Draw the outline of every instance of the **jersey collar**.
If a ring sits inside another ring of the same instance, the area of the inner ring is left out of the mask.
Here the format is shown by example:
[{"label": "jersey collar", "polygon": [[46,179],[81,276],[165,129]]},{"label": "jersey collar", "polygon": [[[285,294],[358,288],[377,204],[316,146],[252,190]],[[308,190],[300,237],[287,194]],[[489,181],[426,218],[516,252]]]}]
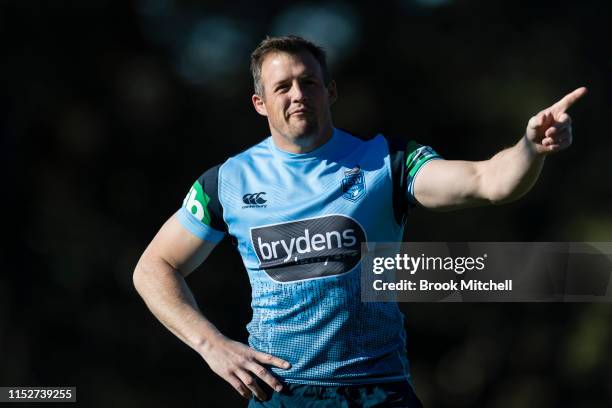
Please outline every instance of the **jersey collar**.
[{"label": "jersey collar", "polygon": [[338,156],[338,154],[341,150],[343,136],[343,132],[334,127],[332,135],[329,140],[322,145],[311,151],[306,153],[293,153],[282,150],[275,145],[271,136],[268,137],[267,143],[269,148],[276,157],[284,161],[296,161],[313,160],[332,159]]}]

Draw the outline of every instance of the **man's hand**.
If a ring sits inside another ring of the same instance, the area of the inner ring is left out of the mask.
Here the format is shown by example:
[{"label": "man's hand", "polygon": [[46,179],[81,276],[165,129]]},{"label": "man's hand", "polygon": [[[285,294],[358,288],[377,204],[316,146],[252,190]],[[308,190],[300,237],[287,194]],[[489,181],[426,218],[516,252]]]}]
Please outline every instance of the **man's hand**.
[{"label": "man's hand", "polygon": [[568,94],[556,103],[548,108],[543,110],[531,118],[528,123],[525,135],[533,151],[540,155],[545,155],[563,150],[571,145],[572,141],[572,137],[571,118],[566,112],[573,104],[587,93],[587,88],[581,87]]},{"label": "man's hand", "polygon": [[282,390],[282,384],[262,365],[271,365],[283,369],[290,369],[290,364],[282,359],[260,352],[241,343],[232,340],[226,337],[221,336],[207,343],[201,355],[213,371],[236,389],[243,397],[248,398],[253,394],[261,400],[266,400],[266,395],[257,383],[256,377],[261,379],[277,392]]}]

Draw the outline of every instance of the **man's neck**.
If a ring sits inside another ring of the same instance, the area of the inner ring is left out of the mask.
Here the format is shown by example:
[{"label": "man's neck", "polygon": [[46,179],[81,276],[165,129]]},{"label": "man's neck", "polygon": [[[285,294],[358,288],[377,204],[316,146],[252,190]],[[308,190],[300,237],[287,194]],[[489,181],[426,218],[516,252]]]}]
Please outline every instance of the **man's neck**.
[{"label": "man's neck", "polygon": [[300,154],[307,153],[316,149],[329,141],[333,134],[333,127],[330,125],[325,129],[313,136],[302,139],[303,143],[297,143],[290,140],[281,134],[272,130],[272,138],[275,145],[280,149],[286,152]]}]

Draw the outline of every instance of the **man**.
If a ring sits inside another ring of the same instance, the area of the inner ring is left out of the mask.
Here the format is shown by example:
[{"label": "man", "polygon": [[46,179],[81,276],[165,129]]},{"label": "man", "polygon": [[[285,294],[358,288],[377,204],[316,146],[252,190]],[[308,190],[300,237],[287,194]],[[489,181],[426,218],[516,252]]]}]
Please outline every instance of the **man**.
[{"label": "man", "polygon": [[[536,181],[547,155],[567,148],[572,142],[571,122],[566,110],[587,91],[581,87],[530,119],[524,136],[512,147],[498,153],[489,160],[477,162],[443,160],[430,148],[413,142],[397,144],[380,135],[366,142],[333,127],[330,108],[337,98],[336,85],[330,78],[322,49],[298,37],[265,38],[252,54],[251,66],[255,87],[252,103],[257,112],[267,118],[272,135],[260,143],[204,173],[192,186],[180,210],[165,223],[143,254],[134,273],[134,284],[150,309],[166,327],[203,357],[211,369],[251,401],[249,406],[300,406],[316,403],[323,407],[345,404],[414,407],[422,406],[414,394],[406,356],[403,317],[395,303],[366,303],[360,301],[360,242],[400,241],[408,209],[417,204],[427,208],[446,210],[482,204],[511,202],[526,193]],[[252,290],[253,320],[248,324],[250,347],[225,337],[200,312],[184,278],[206,259],[213,248],[226,235],[233,237],[248,272]]]}]

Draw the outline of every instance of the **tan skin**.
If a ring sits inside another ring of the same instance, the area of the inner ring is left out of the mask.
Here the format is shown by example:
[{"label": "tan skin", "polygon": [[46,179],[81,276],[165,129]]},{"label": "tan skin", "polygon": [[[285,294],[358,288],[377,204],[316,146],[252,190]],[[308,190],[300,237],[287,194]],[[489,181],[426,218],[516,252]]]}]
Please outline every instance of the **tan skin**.
[{"label": "tan skin", "polygon": [[[216,244],[199,239],[187,231],[174,215],[166,221],[142,255],[135,269],[133,278],[136,289],[154,315],[173,333],[202,356],[211,369],[246,399],[253,395],[265,400],[265,394],[254,380],[258,378],[279,391],[283,385],[270,373],[267,366],[289,369],[290,363],[230,339],[223,335],[200,311],[184,278],[206,259]],[[571,120],[565,111],[586,93],[586,88],[579,88],[529,120],[525,134],[516,145],[500,152],[488,160],[479,162],[436,160],[424,165],[415,182],[415,198],[425,207],[444,210],[489,203],[497,203],[511,201],[526,193],[536,181],[546,156],[569,147],[572,141]],[[314,57],[307,53],[292,55],[284,53],[273,53],[266,56],[262,65],[263,95],[252,95],[252,102],[257,112],[267,118],[275,145],[282,150],[295,153],[308,152],[323,144],[331,137],[333,130],[330,108],[337,98],[335,82],[325,85],[320,67]]]},{"label": "tan skin", "polygon": [[267,117],[273,140],[276,146],[281,149],[293,153],[305,153],[314,149],[325,143],[331,137],[333,130],[330,108],[337,98],[336,86],[334,80],[325,86],[320,65],[310,53],[305,52],[295,55],[280,52],[267,55],[263,61],[261,77],[263,85],[264,95],[252,95],[252,102],[257,112],[261,115]]}]

